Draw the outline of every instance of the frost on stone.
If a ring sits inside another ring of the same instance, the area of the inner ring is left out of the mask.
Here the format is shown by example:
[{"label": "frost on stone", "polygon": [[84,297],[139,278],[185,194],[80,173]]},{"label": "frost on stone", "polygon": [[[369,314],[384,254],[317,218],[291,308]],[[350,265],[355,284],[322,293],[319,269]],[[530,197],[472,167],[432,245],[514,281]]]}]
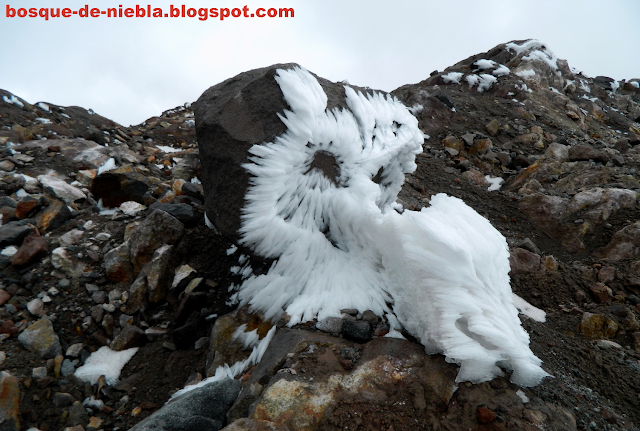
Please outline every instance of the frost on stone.
[{"label": "frost on stone", "polygon": [[505,76],[509,75],[510,71],[510,70],[507,66],[503,65],[499,65],[499,67],[492,71],[492,75],[496,76],[497,77]]},{"label": "frost on stone", "polygon": [[497,80],[497,77],[487,74],[481,74],[479,75],[475,74],[473,75],[469,75],[465,77],[470,89],[477,84],[477,92],[483,92],[489,90]]},{"label": "frost on stone", "polygon": [[528,52],[528,55],[522,57],[522,61],[538,61],[545,64],[554,71],[558,70],[557,61],[558,59],[544,44],[537,40],[533,39],[525,41],[521,46],[513,42],[506,44],[506,49],[510,50],[516,53],[517,55]]},{"label": "frost on stone", "polygon": [[474,66],[481,70],[490,69],[494,68],[497,64],[495,61],[491,60],[484,59],[480,59],[473,63]]},{"label": "frost on stone", "polygon": [[457,72],[450,72],[445,75],[442,75],[442,78],[445,83],[453,83],[458,84],[462,83],[460,81],[463,76],[463,73]]},{"label": "frost on stone", "polygon": [[[362,94],[345,85],[346,109],[327,110],[327,97],[316,79],[304,69],[278,70],[276,79],[290,108],[280,118],[288,129],[272,142],[252,146],[246,169],[252,176],[241,221],[241,244],[259,256],[275,260],[266,274],[250,274],[237,291],[238,299],[274,322],[286,310],[290,326],[316,318],[339,317],[341,308],[369,309],[378,315],[386,315],[393,331],[403,328],[419,339],[429,353],[443,353],[448,361],[461,365],[457,381],[483,382],[503,373],[501,368],[513,370],[512,382],[527,386],[537,385],[546,374],[540,367],[541,361],[529,350],[529,338],[520,323],[509,282],[509,254],[506,240],[488,221],[459,199],[442,194],[432,197],[431,206],[420,211],[396,211],[396,200],[406,173],[415,171],[415,156],[422,151],[423,135],[414,116],[395,98],[377,93]],[[497,80],[493,75],[475,75],[480,92]],[[255,343],[254,336],[237,334],[244,342]]]},{"label": "frost on stone", "polygon": [[515,73],[518,76],[524,79],[528,79],[533,77],[534,75],[535,77],[535,71],[532,69],[524,69],[526,70],[521,70]]}]

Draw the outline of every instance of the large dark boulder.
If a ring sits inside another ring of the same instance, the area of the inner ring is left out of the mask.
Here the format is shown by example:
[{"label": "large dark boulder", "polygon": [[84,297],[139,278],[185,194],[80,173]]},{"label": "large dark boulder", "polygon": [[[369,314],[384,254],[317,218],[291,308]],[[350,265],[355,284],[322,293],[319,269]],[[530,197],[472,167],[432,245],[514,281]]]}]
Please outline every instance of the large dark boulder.
[{"label": "large dark boulder", "polygon": [[242,388],[242,384],[239,380],[223,379],[192,390],[182,395],[170,402],[147,418],[133,427],[130,431],[216,431],[221,429],[224,425],[226,413],[236,399]]},{"label": "large dark boulder", "polygon": [[[241,165],[248,162],[248,150],[254,145],[273,141],[275,137],[285,132],[286,128],[278,116],[289,107],[275,78],[277,69],[292,69],[298,65],[291,63],[275,65],[242,73],[210,88],[203,93],[195,104],[196,131],[202,168],[201,178],[205,195],[205,209],[208,218],[225,237],[237,243],[241,212],[250,175]],[[327,111],[339,107],[346,107],[344,84],[334,83],[316,76],[328,98]],[[351,86],[365,93],[366,89]]]}]

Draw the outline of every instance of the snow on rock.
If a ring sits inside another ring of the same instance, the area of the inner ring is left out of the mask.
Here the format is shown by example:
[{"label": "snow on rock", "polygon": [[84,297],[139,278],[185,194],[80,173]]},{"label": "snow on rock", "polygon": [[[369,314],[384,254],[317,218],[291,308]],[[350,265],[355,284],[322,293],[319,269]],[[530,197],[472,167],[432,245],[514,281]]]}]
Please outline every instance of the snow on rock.
[{"label": "snow on rock", "polygon": [[[404,173],[415,170],[414,156],[421,152],[423,139],[416,120],[401,103],[389,96],[357,93],[349,86],[344,87],[348,109],[327,111],[327,97],[316,79],[307,70],[296,68],[290,70],[278,69],[276,79],[290,107],[280,118],[288,129],[271,143],[250,148],[251,162],[243,166],[252,174],[251,185],[245,196],[246,203],[240,231],[242,244],[254,250],[258,255],[269,258],[278,258],[267,274],[252,276],[243,283],[239,298],[264,313],[266,319],[277,319],[284,309],[291,318],[290,325],[316,318],[339,317],[343,308],[369,309],[378,315],[390,310],[386,304],[392,301],[386,288],[388,281],[385,273],[379,272],[380,254],[370,246],[369,232],[373,232],[383,212],[391,211],[404,180]],[[377,175],[381,177],[379,185],[372,180]]]},{"label": "snow on rock", "polygon": [[490,69],[494,68],[497,64],[495,61],[491,60],[484,59],[480,59],[473,63],[474,66],[481,70]]},{"label": "snow on rock", "polygon": [[11,97],[3,96],[2,98],[4,102],[15,105],[16,106],[22,108],[24,108],[24,104],[14,95],[11,95]]},{"label": "snow on rock", "polygon": [[495,191],[500,190],[501,187],[504,182],[503,178],[497,177],[490,177],[492,176],[486,174],[485,179],[490,185],[487,190],[490,191]]},{"label": "snow on rock", "polygon": [[499,65],[499,67],[492,71],[492,75],[496,76],[497,77],[506,76],[510,74],[510,69],[504,65]]},{"label": "snow on rock", "polygon": [[76,377],[93,385],[95,385],[101,375],[104,375],[108,385],[113,385],[117,383],[121,371],[126,364],[137,352],[139,348],[133,348],[121,351],[112,351],[108,346],[103,346],[88,357],[83,366],[79,367],[75,372]]},{"label": "snow on rock", "polygon": [[546,64],[548,66],[553,70],[558,70],[557,62],[558,58],[549,50],[548,50],[544,44],[539,41],[534,39],[530,39],[519,45],[513,42],[506,44],[506,49],[510,50],[516,53],[517,55],[528,52],[528,55],[522,57],[522,61],[539,61]]},{"label": "snow on rock", "polygon": [[477,92],[483,92],[489,90],[497,80],[497,77],[487,74],[481,74],[479,75],[475,74],[473,75],[469,75],[465,78],[469,85],[469,88],[471,88],[475,85],[477,85]]},{"label": "snow on rock", "polygon": [[463,76],[463,73],[459,72],[450,72],[445,75],[442,75],[442,78],[445,83],[453,83],[458,84],[462,83],[460,81]]},{"label": "snow on rock", "polygon": [[524,79],[527,79],[532,77],[535,75],[535,71],[532,69],[524,69],[526,70],[522,70],[515,73],[518,76]]},{"label": "snow on rock", "polygon": [[72,205],[76,200],[86,199],[86,195],[82,191],[75,187],[68,184],[61,179],[48,175],[40,175],[36,178],[42,184],[43,188],[62,200],[68,205]]},{"label": "snow on rock", "polygon": [[106,162],[99,167],[96,175],[99,175],[105,172],[112,170],[116,168],[116,163],[114,158],[109,158]]},{"label": "snow on rock", "polygon": [[[248,276],[238,291],[240,301],[274,321],[285,311],[290,317],[289,326],[316,318],[340,317],[340,308],[371,309],[376,315],[398,316],[391,329],[400,329],[399,323],[422,342],[429,354],[439,352],[461,366],[457,381],[483,382],[502,374],[501,367],[513,370],[512,382],[533,387],[548,374],[540,368],[541,362],[529,349],[529,337],[521,326],[509,282],[509,254],[506,240],[490,223],[459,199],[440,194],[432,198],[430,207],[417,211],[396,212],[396,199],[406,173],[415,171],[415,155],[421,152],[423,136],[410,112],[394,98],[377,93],[364,94],[344,85],[346,108],[327,110],[327,96],[315,77],[301,67],[277,70],[275,78],[290,109],[279,115],[287,130],[271,142],[253,145],[245,169],[252,174],[243,209],[240,242],[261,257],[276,259],[266,274]],[[497,81],[493,75],[471,75],[481,92]],[[235,364],[232,368],[219,370],[221,375],[236,375],[245,364]],[[255,342],[248,334],[242,341]]]}]

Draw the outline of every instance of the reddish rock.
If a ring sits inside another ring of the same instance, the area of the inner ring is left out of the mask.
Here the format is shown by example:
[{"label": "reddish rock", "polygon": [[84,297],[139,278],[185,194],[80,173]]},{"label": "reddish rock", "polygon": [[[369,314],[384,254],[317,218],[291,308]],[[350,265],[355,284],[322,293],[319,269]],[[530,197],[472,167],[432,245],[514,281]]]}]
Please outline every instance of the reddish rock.
[{"label": "reddish rock", "polygon": [[10,294],[3,289],[0,289],[0,306],[4,305],[7,301],[8,302],[11,297],[11,294]]},{"label": "reddish rock", "polygon": [[486,129],[488,133],[492,136],[494,136],[498,133],[500,126],[500,122],[496,119],[494,119],[486,125]]},{"label": "reddish rock", "polygon": [[0,334],[5,334],[14,335],[18,333],[20,329],[16,326],[12,320],[5,320],[0,327]]},{"label": "reddish rock", "polygon": [[616,271],[614,267],[608,266],[606,266],[601,268],[598,274],[598,280],[603,283],[608,283],[614,280],[615,279]]},{"label": "reddish rock", "polygon": [[490,409],[485,406],[481,406],[477,408],[476,413],[476,418],[479,424],[488,424],[495,420],[496,418],[496,414]]},{"label": "reddish rock", "polygon": [[487,138],[483,138],[485,139],[480,139],[476,140],[474,144],[470,147],[469,152],[471,154],[475,154],[475,155],[487,153],[485,152],[489,151],[492,147],[492,141]]},{"label": "reddish rock", "polygon": [[15,266],[24,266],[42,258],[48,254],[49,250],[46,238],[31,233],[24,241],[22,245],[11,259],[11,263]]},{"label": "reddish rock", "polygon": [[527,250],[520,248],[515,248],[510,251],[509,259],[511,270],[510,274],[513,275],[524,274],[534,272],[539,270],[541,261],[540,256]]},{"label": "reddish rock", "polygon": [[595,301],[599,303],[606,302],[610,300],[609,290],[605,284],[601,283],[597,283],[593,286],[589,288]]},{"label": "reddish rock", "polygon": [[16,208],[16,216],[20,219],[28,218],[27,217],[38,205],[38,200],[31,196],[26,196],[21,198],[19,202],[17,203]]},{"label": "reddish rock", "polygon": [[55,229],[63,225],[71,216],[70,211],[65,203],[56,200],[52,202],[44,209],[39,212],[36,217],[36,224],[41,234]]},{"label": "reddish rock", "polygon": [[442,143],[445,147],[454,149],[458,151],[458,152],[462,152],[465,148],[464,142],[461,140],[451,135],[446,137],[446,138],[442,140]]},{"label": "reddish rock", "polygon": [[19,431],[21,427],[19,418],[20,410],[19,404],[20,400],[20,386],[18,378],[3,370],[0,374],[0,417],[2,420],[0,427],[3,431]]},{"label": "reddish rock", "polygon": [[144,338],[145,334],[143,330],[134,325],[126,325],[117,337],[113,341],[110,346],[111,349],[115,351],[120,351],[139,346]]},{"label": "reddish rock", "polygon": [[114,282],[131,282],[133,279],[133,268],[129,259],[130,247],[128,240],[126,242],[111,250],[105,255],[104,262],[107,277]]}]

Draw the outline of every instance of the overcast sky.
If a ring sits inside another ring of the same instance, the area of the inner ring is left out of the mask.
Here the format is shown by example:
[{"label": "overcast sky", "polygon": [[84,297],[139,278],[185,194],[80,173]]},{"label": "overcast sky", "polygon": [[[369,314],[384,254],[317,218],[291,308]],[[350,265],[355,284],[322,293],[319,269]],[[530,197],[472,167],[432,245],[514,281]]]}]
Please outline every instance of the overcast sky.
[{"label": "overcast sky", "polygon": [[[196,99],[209,87],[240,72],[281,62],[296,62],[324,78],[390,91],[402,85],[422,81],[434,70],[441,70],[467,57],[511,40],[534,38],[543,42],[559,57],[589,76],[605,75],[620,80],[640,77],[640,0],[634,0],[524,0],[308,0],[173,0],[101,0],[92,4],[89,0],[9,0],[0,10],[0,88],[10,91],[31,103],[45,101],[64,106],[75,105],[87,108],[124,125],[137,124],[163,111]],[[258,8],[290,7],[295,9],[295,18],[236,18],[199,20],[195,18],[54,18],[6,18],[7,3],[11,7],[66,7],[77,9],[88,3],[90,7],[133,7],[137,4],[168,9],[170,4],[196,8],[230,8],[248,6],[251,14]]]}]

